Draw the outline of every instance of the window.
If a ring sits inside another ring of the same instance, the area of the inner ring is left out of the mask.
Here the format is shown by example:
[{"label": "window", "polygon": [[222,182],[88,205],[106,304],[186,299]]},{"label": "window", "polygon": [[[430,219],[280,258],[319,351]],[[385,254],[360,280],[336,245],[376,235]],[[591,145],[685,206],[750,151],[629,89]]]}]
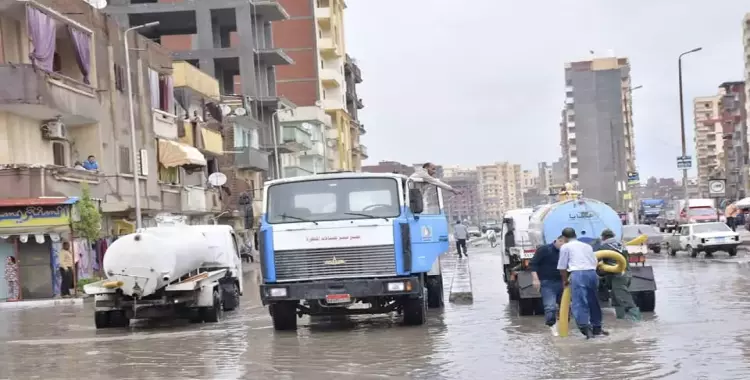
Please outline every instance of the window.
[{"label": "window", "polygon": [[292,223],[312,220],[317,221],[324,221],[350,219],[362,219],[395,217],[400,215],[400,205],[398,191],[398,182],[391,178],[342,178],[340,179],[316,180],[284,183],[271,186],[268,190],[267,211],[269,223]]},{"label": "window", "polygon": [[218,162],[216,158],[208,158],[206,167],[207,171],[207,175],[209,175],[209,176],[214,173],[219,171],[218,168]]},{"label": "window", "polygon": [[115,63],[113,67],[115,83],[115,87],[118,91],[123,92],[124,92],[126,86],[126,82],[125,71],[123,67]]},{"label": "window", "polygon": [[119,149],[119,172],[123,174],[132,174],[131,162],[131,158],[129,148],[121,146]]},{"label": "window", "polygon": [[59,166],[67,166],[66,151],[64,143],[60,142],[52,142],[53,164]]},{"label": "window", "polygon": [[165,112],[172,113],[174,112],[173,90],[173,81],[171,76],[169,75],[162,74],[153,69],[149,69],[149,81],[151,97],[151,107]]},{"label": "window", "polygon": [[235,124],[234,129],[234,148],[243,148],[250,147],[255,149],[259,149],[259,139],[257,130],[252,130],[244,128]]}]

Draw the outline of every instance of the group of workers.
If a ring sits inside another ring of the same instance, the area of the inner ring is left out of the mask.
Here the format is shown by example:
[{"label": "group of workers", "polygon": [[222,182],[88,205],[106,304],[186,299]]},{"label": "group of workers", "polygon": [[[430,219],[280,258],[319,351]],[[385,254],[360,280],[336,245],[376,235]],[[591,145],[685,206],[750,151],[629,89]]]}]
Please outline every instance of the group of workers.
[{"label": "group of workers", "polygon": [[628,263],[628,252],[611,230],[607,229],[601,233],[601,241],[595,246],[579,241],[574,228],[565,228],[560,235],[553,243],[539,247],[530,262],[532,273],[532,284],[541,295],[545,316],[545,323],[550,329],[553,335],[558,336],[557,324],[559,305],[565,287],[570,286],[571,292],[571,312],[581,333],[588,339],[609,334],[602,328],[602,313],[598,296],[600,277],[611,284],[612,302],[618,318],[628,317],[634,320],[640,320],[641,314],[628,289],[631,281],[631,276],[628,265],[622,274],[599,273],[597,269],[599,261],[594,252],[600,250],[610,250],[620,253]]}]

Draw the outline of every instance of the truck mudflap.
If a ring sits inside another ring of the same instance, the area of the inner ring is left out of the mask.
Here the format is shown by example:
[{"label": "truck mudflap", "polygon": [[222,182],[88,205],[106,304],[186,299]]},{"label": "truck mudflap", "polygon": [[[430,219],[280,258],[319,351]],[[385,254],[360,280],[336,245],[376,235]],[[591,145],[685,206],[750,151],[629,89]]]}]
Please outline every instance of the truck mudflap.
[{"label": "truck mudflap", "polygon": [[650,266],[631,266],[630,269],[632,278],[629,290],[632,294],[634,292],[653,291],[657,290],[653,268]]},{"label": "truck mudflap", "polygon": [[[400,296],[407,295],[417,297],[422,293],[422,284],[418,276],[406,277],[339,280],[325,280],[309,282],[291,283],[282,283],[260,284],[261,301],[265,304],[281,301],[316,300],[324,300],[333,295],[346,296],[351,299],[387,296]],[[403,284],[397,287],[391,284]]]},{"label": "truck mudflap", "polygon": [[521,299],[541,298],[540,293],[532,286],[533,279],[532,275],[530,271],[521,271],[516,273],[516,284],[518,288],[518,293]]}]

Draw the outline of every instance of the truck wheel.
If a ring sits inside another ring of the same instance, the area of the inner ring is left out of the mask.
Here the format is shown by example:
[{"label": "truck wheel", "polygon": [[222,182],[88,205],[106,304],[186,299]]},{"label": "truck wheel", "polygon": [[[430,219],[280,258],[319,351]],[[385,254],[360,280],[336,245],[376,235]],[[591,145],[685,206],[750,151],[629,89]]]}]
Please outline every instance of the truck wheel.
[{"label": "truck wheel", "polygon": [[507,287],[509,298],[509,300],[514,301],[519,301],[520,299],[520,291],[517,282],[512,280],[508,283]]},{"label": "truck wheel", "polygon": [[655,254],[659,254],[661,251],[661,247],[659,246],[655,247],[652,250]]},{"label": "truck wheel", "polygon": [[218,289],[214,289],[213,294],[213,301],[212,306],[201,309],[202,319],[207,323],[214,323],[219,322],[223,315],[223,303]]},{"label": "truck wheel", "polygon": [[103,311],[96,311],[94,315],[95,326],[98,330],[99,329],[109,328],[113,326],[110,325],[109,312]]},{"label": "truck wheel", "polygon": [[239,307],[240,299],[239,288],[235,282],[230,284],[224,284],[223,290],[223,311],[230,311],[234,310]]},{"label": "truck wheel", "polygon": [[519,315],[522,316],[529,316],[534,315],[536,309],[536,305],[535,304],[534,299],[520,299],[518,300],[519,310]]},{"label": "truck wheel", "polygon": [[443,278],[441,274],[436,276],[429,276],[426,283],[428,299],[428,308],[442,308],[444,305],[444,295]]},{"label": "truck wheel", "polygon": [[289,331],[297,329],[297,304],[293,301],[287,301],[285,302],[273,303],[269,305],[269,311],[272,317],[274,329],[278,331]]},{"label": "truck wheel", "polygon": [[691,257],[693,258],[697,257],[697,256],[699,252],[692,247],[693,246],[688,245],[686,248],[686,250],[690,256]]},{"label": "truck wheel", "polygon": [[427,306],[427,300],[424,294],[427,290],[423,289],[423,294],[416,298],[411,298],[405,297],[402,302],[403,314],[403,321],[405,325],[414,326],[422,325],[426,322]]},{"label": "truck wheel", "polygon": [[130,323],[130,319],[126,317],[125,312],[121,310],[108,311],[109,326],[117,328],[125,328],[129,327]]},{"label": "truck wheel", "polygon": [[738,252],[738,248],[736,247],[735,247],[727,250],[728,254],[732,257],[736,256]]},{"label": "truck wheel", "polygon": [[634,300],[636,304],[642,312],[653,312],[655,308],[655,291],[643,291],[634,293]]}]

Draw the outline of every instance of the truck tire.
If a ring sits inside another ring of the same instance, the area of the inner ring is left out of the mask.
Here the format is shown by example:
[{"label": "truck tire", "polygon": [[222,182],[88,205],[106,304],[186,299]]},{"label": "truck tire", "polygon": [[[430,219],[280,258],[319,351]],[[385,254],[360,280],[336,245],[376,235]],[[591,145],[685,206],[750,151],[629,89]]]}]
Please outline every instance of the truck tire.
[{"label": "truck tire", "polygon": [[213,301],[212,306],[208,307],[202,308],[201,312],[203,321],[207,323],[215,323],[219,322],[222,318],[223,314],[223,304],[218,287],[213,292]]},{"label": "truck tire", "polygon": [[669,244],[668,243],[667,248],[669,252],[670,256],[676,256],[677,252],[677,249],[671,246],[673,245]]},{"label": "truck tire", "polygon": [[520,291],[517,282],[512,280],[512,281],[508,283],[507,288],[508,293],[509,297],[509,300],[514,301],[520,301]]},{"label": "truck tire", "polygon": [[95,326],[98,330],[99,329],[109,328],[113,326],[110,325],[109,312],[103,311],[96,311],[94,315]]},{"label": "truck tire", "polygon": [[292,331],[297,329],[297,304],[293,301],[286,301],[284,302],[273,303],[269,305],[269,312],[272,317],[274,329],[278,331]]},{"label": "truck tire", "polygon": [[689,245],[686,246],[686,251],[687,251],[691,258],[696,258],[699,252],[691,246]]},{"label": "truck tire", "polygon": [[738,248],[736,247],[735,247],[727,250],[728,254],[732,257],[736,256],[738,252]]},{"label": "truck tire", "polygon": [[436,276],[428,276],[426,282],[427,294],[428,298],[427,300],[428,308],[442,308],[444,305],[444,293],[443,278],[441,274]]},{"label": "truck tire", "polygon": [[124,310],[115,310],[107,312],[108,314],[109,326],[116,328],[128,328],[130,324],[130,320],[125,314]]},{"label": "truck tire", "polygon": [[403,316],[403,324],[409,326],[417,326],[422,325],[426,322],[427,306],[427,300],[425,296],[426,288],[423,288],[422,294],[416,298],[405,297],[402,302]]},{"label": "truck tire", "polygon": [[240,301],[239,286],[235,283],[231,283],[222,285],[223,291],[222,293],[223,297],[223,311],[230,311],[234,310],[239,307]]},{"label": "truck tire", "polygon": [[636,304],[639,308],[641,312],[653,312],[655,308],[655,291],[643,291],[634,293],[634,300]]},{"label": "truck tire", "polygon": [[655,247],[652,250],[655,254],[659,254],[661,251],[661,247],[659,246]]},{"label": "truck tire", "polygon": [[519,311],[519,316],[529,316],[534,315],[537,308],[537,305],[534,298],[528,298],[526,299],[518,299]]}]

